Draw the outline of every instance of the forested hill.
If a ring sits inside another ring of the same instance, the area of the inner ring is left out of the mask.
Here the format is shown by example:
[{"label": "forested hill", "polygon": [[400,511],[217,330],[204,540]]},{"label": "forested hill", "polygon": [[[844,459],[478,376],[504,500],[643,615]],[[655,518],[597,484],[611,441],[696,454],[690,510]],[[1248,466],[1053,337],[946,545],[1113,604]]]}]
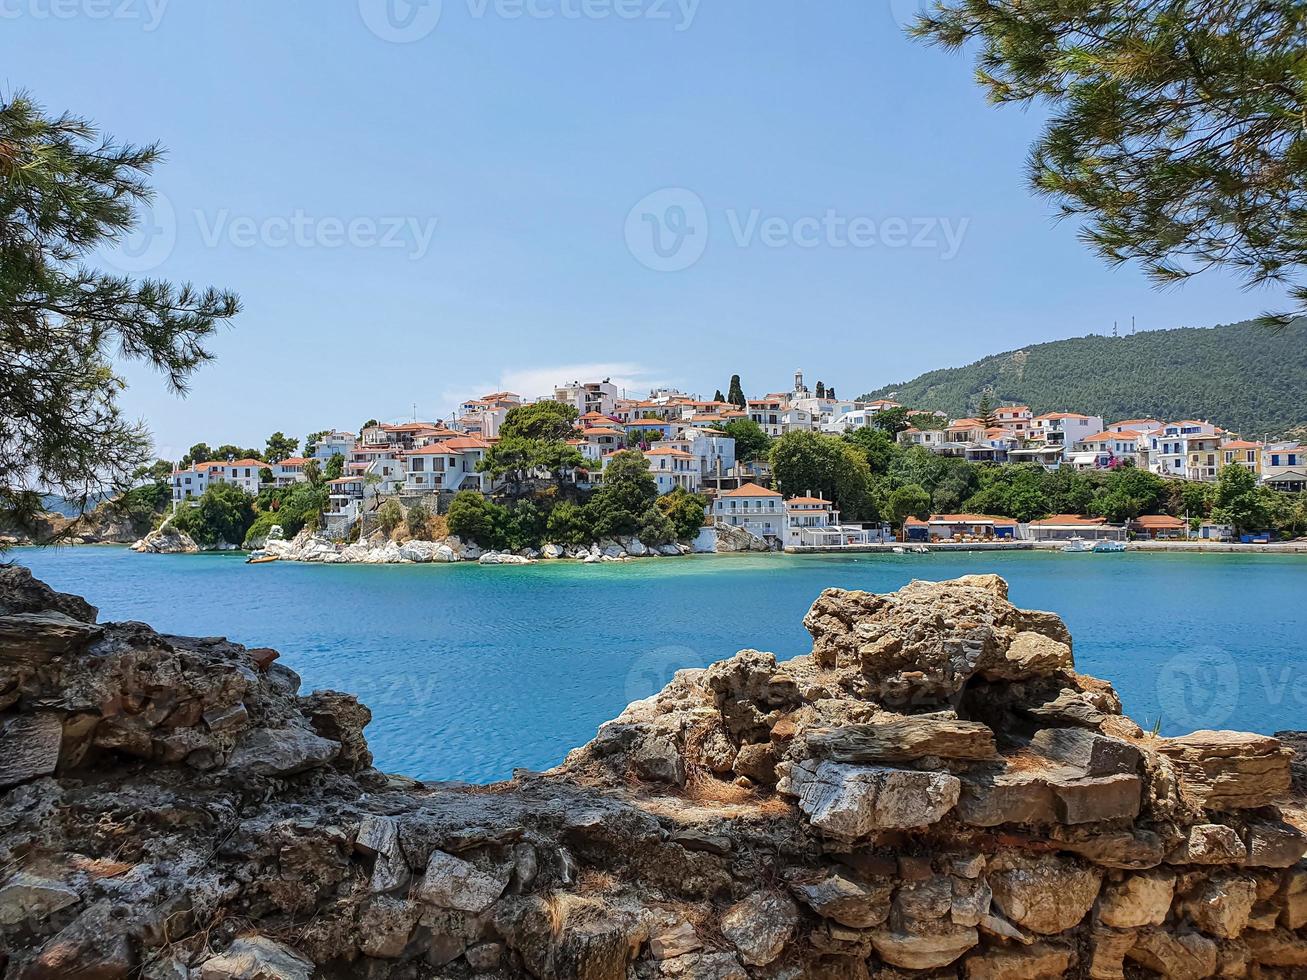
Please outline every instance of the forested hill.
[{"label": "forested hill", "polygon": [[1249,437],[1279,434],[1307,422],[1307,321],[1299,321],[1285,331],[1275,332],[1251,322],[1213,327],[1149,331],[1116,338],[1097,335],[1045,343],[990,356],[964,367],[935,370],[908,381],[869,392],[864,398],[892,398],[910,407],[941,410],[956,418],[974,412],[983,392],[989,389],[993,403],[1027,403],[1036,414],[1059,409],[1103,416],[1107,420],[1153,416],[1164,421],[1192,418],[1208,419]]}]

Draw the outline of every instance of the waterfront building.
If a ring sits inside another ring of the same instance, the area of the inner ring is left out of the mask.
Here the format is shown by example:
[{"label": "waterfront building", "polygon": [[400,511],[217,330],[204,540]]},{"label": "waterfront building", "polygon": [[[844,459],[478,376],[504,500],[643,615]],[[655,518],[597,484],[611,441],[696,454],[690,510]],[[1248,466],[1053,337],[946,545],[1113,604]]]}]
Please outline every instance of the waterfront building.
[{"label": "waterfront building", "polygon": [[486,493],[490,488],[489,474],[478,472],[477,465],[484,457],[489,444],[477,438],[455,436],[403,452],[405,475],[404,492],[410,494],[453,492],[469,489]]},{"label": "waterfront building", "polygon": [[926,521],[911,516],[905,520],[903,525],[905,541],[930,541],[943,542],[974,539],[985,540],[1015,540],[1018,530],[1018,522],[1013,519],[999,516],[968,514],[941,514],[930,516]]},{"label": "waterfront building", "polygon": [[1133,430],[1118,430],[1096,433],[1078,441],[1066,461],[1076,469],[1102,469],[1118,465],[1128,460],[1135,463],[1140,461],[1140,433]]},{"label": "waterfront building", "polygon": [[200,462],[185,470],[176,469],[172,475],[172,494],[174,509],[181,502],[199,498],[209,486],[222,483],[235,485],[251,496],[258,495],[261,481],[261,471],[269,465],[261,460],[247,458],[237,460]]},{"label": "waterfront building", "polygon": [[757,537],[766,539],[781,540],[785,527],[785,509],[781,493],[746,482],[742,487],[721,493],[712,503],[711,514],[716,521],[745,529]]},{"label": "waterfront building", "polygon": [[1026,526],[1026,537],[1031,540],[1040,541],[1063,541],[1075,538],[1095,540],[1125,540],[1127,531],[1124,525],[1109,523],[1104,517],[1087,517],[1070,514],[1060,514],[1029,522]]},{"label": "waterfront building", "polygon": [[700,486],[701,475],[696,458],[689,452],[670,446],[660,446],[644,452],[650,471],[654,478],[660,495],[668,493],[679,487],[691,493],[698,493]]},{"label": "waterfront building", "polygon": [[1140,515],[1130,522],[1128,529],[1139,537],[1158,540],[1187,538],[1188,534],[1188,524],[1184,519],[1168,515]]},{"label": "waterfront building", "polygon": [[1268,487],[1286,492],[1300,492],[1307,489],[1307,447],[1293,443],[1283,442],[1269,445],[1263,448],[1262,457],[1263,464],[1262,481]]}]

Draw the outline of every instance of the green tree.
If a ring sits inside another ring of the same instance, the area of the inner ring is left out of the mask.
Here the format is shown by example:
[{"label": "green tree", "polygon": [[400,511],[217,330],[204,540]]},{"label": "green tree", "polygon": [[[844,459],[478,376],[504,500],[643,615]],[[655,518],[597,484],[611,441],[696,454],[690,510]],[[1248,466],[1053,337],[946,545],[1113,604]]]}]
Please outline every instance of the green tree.
[{"label": "green tree", "polygon": [[488,500],[479,492],[466,490],[458,493],[451,503],[446,516],[450,532],[465,541],[473,542],[483,548],[498,549],[505,546],[503,508]]},{"label": "green tree", "polygon": [[658,495],[656,482],[648,467],[648,463],[643,454],[635,450],[623,450],[611,456],[603,472],[603,482],[587,505],[588,516],[595,534],[604,538],[636,534],[646,512],[654,503]]},{"label": "green tree", "polygon": [[728,387],[727,401],[741,409],[747,408],[747,400],[743,391],[739,374],[733,374]]},{"label": "green tree", "polygon": [[1028,171],[1030,187],[1056,201],[1063,215],[1085,219],[1082,239],[1111,264],[1138,260],[1157,285],[1171,285],[1212,266],[1235,269],[1251,284],[1287,283],[1300,311],[1307,306],[1307,288],[1295,282],[1307,257],[1307,238],[1298,232],[1307,225],[1307,141],[1301,124],[1307,109],[1302,69],[1304,41],[1302,5],[1286,0],[1176,0],[1166,3],[1137,0],[1114,4],[1059,0],[1019,5],[943,0],[917,20],[912,33],[953,50],[978,41],[977,77],[994,103],[1042,104],[1050,109],[1042,134],[1030,152]]},{"label": "green tree", "polygon": [[723,403],[727,401],[721,390],[717,389],[714,394],[714,401],[718,403]]},{"label": "green tree", "polygon": [[431,515],[427,507],[419,501],[408,508],[405,518],[407,528],[411,536],[421,539],[426,535],[428,523]]},{"label": "green tree", "polygon": [[997,421],[997,416],[989,391],[984,391],[981,395],[974,417],[987,429],[993,427]]},{"label": "green tree", "polygon": [[641,517],[636,530],[636,535],[641,542],[647,546],[654,547],[659,547],[674,541],[677,537],[677,527],[664,510],[655,505],[649,507]]},{"label": "green tree", "polygon": [[299,443],[298,439],[287,437],[282,431],[277,431],[268,438],[263,458],[270,463],[278,463],[285,459],[295,456]]},{"label": "green tree", "polygon": [[577,409],[572,405],[550,400],[546,400],[514,407],[507,412],[500,433],[502,439],[519,438],[544,442],[555,441],[564,441],[574,435],[578,414]]},{"label": "green tree", "polygon": [[871,425],[893,436],[908,428],[912,425],[909,409],[901,407],[886,409],[876,413],[872,418]]},{"label": "green tree", "polygon": [[546,540],[561,545],[580,545],[590,543],[595,536],[592,532],[586,510],[576,503],[569,501],[560,501],[553,507],[548,516],[546,528]]},{"label": "green tree", "polygon": [[560,486],[572,471],[585,466],[586,461],[577,448],[560,439],[536,439],[514,434],[504,436],[487,450],[479,465],[479,469],[490,474],[495,480],[505,480],[510,496],[519,497],[528,491],[530,482],[536,475],[543,475]]},{"label": "green tree", "polygon": [[216,458],[212,449],[205,442],[194,444],[180,462],[181,468],[188,469],[195,464],[211,461]]},{"label": "green tree", "polygon": [[333,453],[327,460],[323,471],[325,479],[329,481],[342,478],[345,461],[343,456],[337,453]]},{"label": "green tree", "polygon": [[886,514],[895,526],[901,527],[908,517],[926,518],[930,515],[931,496],[922,486],[915,484],[908,484],[894,489],[889,494],[886,504]]},{"label": "green tree", "polygon": [[862,451],[872,474],[882,474],[887,471],[892,460],[899,451],[899,447],[884,431],[867,425],[845,432],[842,439]]},{"label": "green tree", "polygon": [[115,369],[115,361],[144,363],[161,372],[174,392],[183,393],[193,371],[212,357],[207,343],[220,324],[236,315],[239,305],[235,295],[152,279],[136,281],[99,272],[85,263],[95,249],[114,246],[136,226],[151,195],[147,180],[161,153],[158,146],[137,147],[102,136],[90,122],[69,115],[49,116],[24,93],[0,97],[0,519],[26,528],[42,509],[42,494],[58,494],[84,510],[91,500],[127,489],[134,471],[149,460],[150,440],[142,426],[124,416],[117,400],[126,383]]},{"label": "green tree", "polygon": [[[707,502],[706,498],[678,487],[657,499],[657,505],[670,520],[672,527],[672,535],[675,540],[689,540],[695,538],[704,524]],[[641,540],[647,544],[653,543],[641,536]]]},{"label": "green tree", "polygon": [[1276,503],[1274,491],[1257,486],[1257,477],[1250,470],[1238,465],[1227,465],[1220,471],[1216,485],[1212,515],[1213,521],[1232,525],[1238,532],[1267,530],[1272,524],[1271,516]]},{"label": "green tree", "polygon": [[323,481],[323,476],[321,468],[317,460],[310,458],[307,459],[303,468],[303,473],[307,482],[312,486],[317,487],[321,485]]},{"label": "green tree", "polygon": [[819,399],[826,399],[826,387],[823,381],[817,381],[815,388],[815,396]]},{"label": "green tree", "polygon": [[712,426],[735,440],[735,454],[737,460],[747,462],[764,458],[769,454],[772,441],[758,424],[750,419],[740,418]]},{"label": "green tree", "polygon": [[172,524],[191,536],[201,547],[213,547],[223,543],[239,545],[245,540],[247,531],[255,520],[254,500],[236,485],[227,483],[217,483],[209,486],[194,507],[181,507],[172,519]]},{"label": "green tree", "polygon": [[328,430],[321,430],[309,434],[304,441],[304,455],[310,457],[314,455],[316,451],[318,443],[328,434]]},{"label": "green tree", "polygon": [[379,525],[382,531],[388,536],[404,522],[405,516],[403,507],[394,499],[383,502],[377,513]]},{"label": "green tree", "polygon": [[787,496],[813,494],[835,502],[845,519],[858,520],[870,511],[870,473],[865,454],[840,438],[809,431],[795,431],[781,436],[775,443],[771,452],[772,471],[780,490]]}]

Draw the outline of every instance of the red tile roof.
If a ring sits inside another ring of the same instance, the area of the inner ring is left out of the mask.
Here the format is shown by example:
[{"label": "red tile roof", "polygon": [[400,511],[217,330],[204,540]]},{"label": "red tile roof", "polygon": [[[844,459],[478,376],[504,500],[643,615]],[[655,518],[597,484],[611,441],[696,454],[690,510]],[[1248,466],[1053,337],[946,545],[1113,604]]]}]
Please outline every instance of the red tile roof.
[{"label": "red tile roof", "polygon": [[752,483],[747,483],[738,488],[723,492],[720,496],[727,497],[781,497],[782,495],[775,491],[760,487]]}]

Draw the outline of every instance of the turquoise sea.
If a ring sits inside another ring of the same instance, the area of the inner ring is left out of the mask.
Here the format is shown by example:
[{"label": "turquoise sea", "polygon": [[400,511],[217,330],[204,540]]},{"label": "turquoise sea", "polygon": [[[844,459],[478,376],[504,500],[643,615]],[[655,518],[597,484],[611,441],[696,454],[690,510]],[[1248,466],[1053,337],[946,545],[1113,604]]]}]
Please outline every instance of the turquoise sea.
[{"label": "turquoise sea", "polygon": [[702,666],[749,646],[775,652],[781,659],[808,651],[810,643],[800,619],[818,593],[830,585],[890,592],[913,578],[939,579],[992,571],[1007,577],[1015,603],[1062,614],[1073,632],[1078,670],[1113,680],[1130,715],[1148,728],[1160,717],[1163,733],[1176,734],[1198,728],[1307,729],[1307,558],[1301,556],[1148,554],[1084,555],[1032,552],[854,556],[714,556],[586,566],[567,562],[526,566],[327,566],[286,563],[246,566],[242,556],[148,556],[108,547],[14,550],[9,555],[58,589],[83,595],[100,608],[102,620],[141,620],[164,632],[228,636],[249,645],[274,646],[310,688],[333,688],[357,693],[374,711],[368,736],[380,768],[421,778],[487,781],[509,777],[513,768],[550,768],[632,700],[652,694],[681,666]]}]

